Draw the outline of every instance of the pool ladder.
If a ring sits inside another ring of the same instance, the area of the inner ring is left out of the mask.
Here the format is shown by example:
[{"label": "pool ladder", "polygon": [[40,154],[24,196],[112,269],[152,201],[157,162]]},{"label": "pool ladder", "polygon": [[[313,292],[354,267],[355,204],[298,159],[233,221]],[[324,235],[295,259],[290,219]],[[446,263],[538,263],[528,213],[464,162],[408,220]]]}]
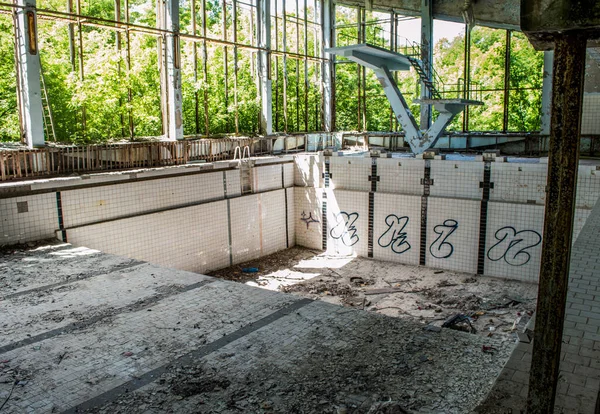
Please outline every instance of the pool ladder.
[{"label": "pool ladder", "polygon": [[253,192],[253,186],[252,173],[253,161],[250,160],[250,150],[249,146],[245,146],[243,150],[238,146],[236,146],[234,154],[234,161],[239,158],[240,177],[241,191],[242,195],[249,194]]}]

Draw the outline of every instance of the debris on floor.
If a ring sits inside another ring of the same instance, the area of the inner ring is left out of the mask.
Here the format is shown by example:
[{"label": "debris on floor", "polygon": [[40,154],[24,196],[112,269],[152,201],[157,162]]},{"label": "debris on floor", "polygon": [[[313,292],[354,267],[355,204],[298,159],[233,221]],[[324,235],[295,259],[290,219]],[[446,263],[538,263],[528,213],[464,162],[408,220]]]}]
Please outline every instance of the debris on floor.
[{"label": "debris on floor", "polygon": [[[210,275],[255,286],[284,292],[354,308],[417,321],[429,326],[460,330],[487,337],[499,336],[518,341],[518,332],[523,331],[535,308],[537,293],[537,285],[522,282],[388,262],[356,257],[346,257],[330,256],[326,253],[300,247],[294,247],[265,257],[210,273]],[[255,268],[259,271],[251,274],[244,271],[248,268]],[[452,324],[447,320],[456,317]]]}]

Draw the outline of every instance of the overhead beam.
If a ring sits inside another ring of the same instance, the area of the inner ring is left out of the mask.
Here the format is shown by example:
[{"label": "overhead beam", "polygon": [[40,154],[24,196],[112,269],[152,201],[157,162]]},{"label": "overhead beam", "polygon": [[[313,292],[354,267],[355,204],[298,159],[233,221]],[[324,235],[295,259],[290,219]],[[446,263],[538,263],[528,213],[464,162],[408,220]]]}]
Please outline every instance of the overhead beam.
[{"label": "overhead beam", "polygon": [[40,63],[38,45],[36,6],[36,0],[18,0],[17,4],[21,7],[15,9],[16,19],[15,29],[16,33],[16,45],[18,76],[19,107],[21,118],[22,139],[29,148],[45,146],[43,123],[43,111],[40,78]]},{"label": "overhead beam", "polygon": [[[471,3],[476,25],[502,29],[520,30],[520,0],[508,0],[504,1],[490,0],[479,0]],[[465,0],[432,0],[433,19],[449,21],[460,23],[464,23],[462,12],[465,5]],[[419,17],[421,14],[421,0],[373,0],[373,9],[383,11],[393,11],[402,15]],[[364,0],[344,0],[337,3],[355,6],[364,6]]]}]

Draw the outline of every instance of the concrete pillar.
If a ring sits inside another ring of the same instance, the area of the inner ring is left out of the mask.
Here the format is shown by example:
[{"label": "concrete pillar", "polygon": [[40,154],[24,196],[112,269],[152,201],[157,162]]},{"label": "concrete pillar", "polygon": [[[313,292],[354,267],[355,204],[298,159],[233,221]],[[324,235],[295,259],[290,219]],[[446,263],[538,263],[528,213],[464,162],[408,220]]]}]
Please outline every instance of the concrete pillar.
[{"label": "concrete pillar", "polygon": [[262,49],[258,54],[258,62],[257,67],[260,84],[261,106],[261,113],[260,118],[261,133],[266,136],[272,134],[272,91],[271,68],[271,39],[270,0],[257,0],[258,41],[258,45]]},{"label": "concrete pillar", "polygon": [[551,51],[544,51],[544,65],[543,74],[542,97],[541,120],[541,134],[546,135],[550,134],[551,103],[552,89],[553,61],[554,57],[554,51],[550,50]]},{"label": "concrete pillar", "polygon": [[333,126],[333,75],[334,55],[324,52],[323,50],[334,47],[333,42],[332,30],[334,26],[334,6],[332,0],[322,0],[322,42],[323,46],[322,57],[327,60],[323,61],[322,75],[323,89],[323,127],[326,132],[332,132]]},{"label": "concrete pillar", "polygon": [[527,412],[532,414],[553,413],[558,380],[568,283],[574,214],[575,209],[582,107],[586,49],[586,37],[580,33],[566,32],[556,37],[552,81],[552,98],[550,136],[544,229],[532,358],[530,373]]},{"label": "concrete pillar", "polygon": [[164,58],[161,60],[163,75],[161,79],[163,94],[163,109],[166,113],[163,117],[165,138],[172,141],[183,139],[182,95],[181,84],[181,64],[180,47],[179,24],[179,2],[176,0],[166,0],[158,2],[163,9],[158,18],[162,21],[162,29],[169,31],[164,38]]},{"label": "concrete pillar", "polygon": [[15,12],[17,17],[15,29],[16,35],[16,45],[18,73],[17,77],[20,108],[22,133],[23,140],[29,148],[45,146],[43,119],[43,111],[40,80],[40,65],[37,35],[36,0],[18,0],[17,5],[24,8],[16,8]]},{"label": "concrete pillar", "polygon": [[[423,64],[423,68],[428,77],[428,81],[432,81],[433,77],[432,73],[433,57],[433,10],[432,6],[433,0],[421,0],[421,60]],[[420,129],[424,131],[428,130],[431,125],[432,116],[431,109],[431,105],[427,105],[421,104],[420,123]],[[421,99],[430,99],[431,95],[429,89],[421,82]]]}]

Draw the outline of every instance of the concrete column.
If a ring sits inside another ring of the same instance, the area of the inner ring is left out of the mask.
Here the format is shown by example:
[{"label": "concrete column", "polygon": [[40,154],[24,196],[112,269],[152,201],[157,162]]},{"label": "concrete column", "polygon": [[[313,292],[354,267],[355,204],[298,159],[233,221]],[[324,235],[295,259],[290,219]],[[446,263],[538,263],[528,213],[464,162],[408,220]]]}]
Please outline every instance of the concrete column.
[{"label": "concrete column", "polygon": [[[421,0],[421,60],[423,64],[423,68],[430,82],[433,78],[432,72],[433,58],[433,10],[432,6],[433,0]],[[431,125],[432,116],[431,111],[431,105],[427,105],[421,104],[420,123],[420,129],[424,131],[428,130]],[[430,99],[431,95],[429,89],[421,82],[421,99]]]},{"label": "concrete column", "polygon": [[17,77],[22,129],[22,136],[24,141],[29,148],[45,146],[40,78],[40,65],[37,35],[36,0],[18,0],[17,5],[23,7],[15,9],[16,17],[16,45],[18,73]]},{"label": "concrete column", "polygon": [[546,135],[550,134],[551,103],[552,91],[553,62],[554,56],[554,51],[544,51],[544,65],[543,74],[542,97],[541,120],[541,134]]},{"label": "concrete column", "polygon": [[165,0],[159,3],[164,9],[162,24],[162,29],[169,31],[165,38],[164,52],[165,56],[161,61],[165,75],[161,76],[162,88],[164,92],[163,99],[163,110],[167,113],[162,117],[166,123],[164,130],[166,139],[173,141],[183,138],[182,98],[181,83],[181,64],[180,47],[179,24],[179,2],[176,0]]},{"label": "concrete column", "polygon": [[323,127],[326,132],[332,132],[333,126],[333,112],[334,108],[333,97],[333,77],[334,55],[324,52],[323,50],[334,47],[333,42],[332,30],[334,26],[334,21],[335,15],[333,2],[330,0],[322,0],[322,44],[323,45],[322,56],[325,59],[329,59],[323,61],[322,71],[323,93]]},{"label": "concrete column", "polygon": [[261,133],[266,136],[272,134],[272,91],[271,68],[271,39],[270,0],[257,0],[258,41],[258,45],[262,49],[258,54],[258,60],[257,67],[260,84],[261,106]]},{"label": "concrete column", "polygon": [[552,413],[557,389],[568,284],[573,225],[576,196],[584,75],[585,71],[586,37],[580,33],[566,32],[556,36],[552,82],[552,99],[549,154],[544,228],[532,358],[530,373],[527,412],[531,414]]}]

